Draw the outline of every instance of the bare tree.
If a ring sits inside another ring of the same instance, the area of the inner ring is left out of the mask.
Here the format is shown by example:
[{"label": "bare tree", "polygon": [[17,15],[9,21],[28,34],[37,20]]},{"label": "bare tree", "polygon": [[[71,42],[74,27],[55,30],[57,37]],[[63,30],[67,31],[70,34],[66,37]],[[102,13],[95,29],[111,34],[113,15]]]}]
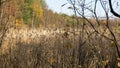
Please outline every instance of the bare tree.
[{"label": "bare tree", "polygon": [[[80,36],[80,40],[81,38],[84,43],[84,44],[81,45],[84,46],[85,43],[89,42],[88,45],[91,45],[92,48],[93,46],[93,51],[97,50],[100,51],[100,50],[96,48],[96,45],[92,45],[90,44],[94,44],[96,42],[92,39],[96,38],[97,39],[95,40],[100,39],[98,40],[103,42],[100,43],[106,43],[104,42],[106,38],[106,41],[110,41],[114,43],[115,47],[115,48],[112,49],[115,50],[117,55],[113,55],[116,56],[119,58],[120,56],[119,46],[118,42],[116,38],[116,36],[113,29],[110,24],[109,14],[108,11],[109,7],[106,7],[106,5],[109,5],[110,7],[110,10],[112,14],[118,17],[120,17],[120,15],[114,11],[111,0],[107,1],[106,2],[105,4],[103,0],[97,0],[91,1],[88,3],[85,2],[85,0],[68,0],[69,4],[71,4],[73,9],[72,9],[74,12],[77,18],[78,16],[85,20],[84,23],[88,25],[85,25],[79,26],[79,28],[84,27],[85,27],[84,29],[80,29],[82,34]],[[101,4],[101,8],[102,8],[104,12],[103,13],[105,14],[105,18],[103,19],[105,22],[105,23],[103,26],[101,20],[98,15],[96,11],[97,11],[97,8],[98,2],[100,6]],[[93,20],[95,21],[91,21],[92,19],[87,17],[85,14],[88,13],[89,11],[90,13],[93,17]],[[100,56],[104,56],[101,54],[103,53],[99,54],[95,52],[95,56],[96,55],[100,57],[100,61],[103,59],[101,59],[102,57]],[[98,46],[103,44],[96,43]],[[110,49],[110,46],[107,44],[108,49]],[[109,33],[109,36],[106,35],[106,33]],[[92,6],[88,6],[91,4],[92,4]],[[92,40],[92,43],[90,43],[91,41],[89,40]],[[102,48],[105,48],[103,47],[99,46]],[[82,21],[77,21],[80,22]],[[108,3],[110,4],[107,4]],[[101,30],[103,31],[100,31]],[[99,38],[98,37],[99,35]]]},{"label": "bare tree", "polygon": [[[5,10],[5,8],[6,4],[10,2],[12,0],[0,0],[0,47],[2,45],[3,39],[7,31],[11,26],[11,23],[13,25],[13,23],[12,23],[9,22],[10,18],[11,15],[7,15],[5,12],[6,8]],[[9,11],[6,11],[7,12],[9,13]],[[11,10],[11,9],[12,8],[8,9]],[[14,10],[13,9],[13,11],[14,11]],[[11,14],[12,14],[12,13],[11,12]]]},{"label": "bare tree", "polygon": [[119,17],[120,19],[120,14],[118,14],[118,13],[114,11],[112,4],[112,2],[113,1],[109,0],[109,4],[111,13],[117,17]]}]

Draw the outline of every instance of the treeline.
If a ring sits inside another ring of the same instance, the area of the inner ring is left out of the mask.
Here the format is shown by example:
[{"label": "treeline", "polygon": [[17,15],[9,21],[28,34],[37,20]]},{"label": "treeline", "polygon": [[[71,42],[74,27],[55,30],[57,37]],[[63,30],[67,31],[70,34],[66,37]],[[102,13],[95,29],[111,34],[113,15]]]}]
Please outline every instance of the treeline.
[{"label": "treeline", "polygon": [[17,26],[18,26],[22,23],[24,24],[28,24],[30,26],[34,26],[32,25],[36,26],[42,22],[43,10],[46,6],[45,0],[1,0],[0,3],[1,1],[0,6],[0,12],[1,10],[0,14],[1,18],[1,22],[4,21],[6,21],[8,25],[8,21],[9,23],[9,24],[13,25],[13,24]]},{"label": "treeline", "polygon": [[[0,26],[5,26],[5,28],[16,26],[14,27],[19,28],[26,26],[25,27],[27,26],[31,28],[36,28],[40,27],[41,29],[41,27],[50,28],[48,27],[53,28],[57,28],[55,27],[59,28],[69,26],[73,26],[71,27],[78,25],[77,23],[76,25],[77,21],[74,15],[73,16],[69,16],[65,14],[55,13],[52,12],[54,11],[47,9],[47,5],[45,1],[46,0],[1,0],[0,7],[0,18],[1,16],[0,23],[1,25]],[[79,23],[83,21],[81,19],[81,21]],[[80,21],[80,18],[79,19]]]}]

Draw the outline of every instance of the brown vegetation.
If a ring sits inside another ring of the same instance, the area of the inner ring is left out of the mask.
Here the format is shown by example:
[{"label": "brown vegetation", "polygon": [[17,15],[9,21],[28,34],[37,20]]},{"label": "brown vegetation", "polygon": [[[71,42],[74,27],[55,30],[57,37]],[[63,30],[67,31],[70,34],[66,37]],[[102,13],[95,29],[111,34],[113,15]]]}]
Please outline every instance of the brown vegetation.
[{"label": "brown vegetation", "polygon": [[[98,17],[94,18],[89,18],[89,19],[83,16],[79,17],[72,15],[74,16],[68,16],[65,14],[60,14],[54,13],[50,10],[46,9],[44,6],[35,1],[38,1],[36,0],[20,0],[22,1],[16,0],[6,0],[2,0],[0,3],[0,10],[2,10],[0,14],[0,68],[116,68],[120,67],[120,58],[118,57],[118,53],[116,49],[116,41],[119,45],[120,44],[120,40],[119,36],[120,32],[119,33],[120,29],[119,19],[111,19],[107,20],[106,18],[104,19],[99,19]],[[40,2],[44,0],[39,0]],[[117,47],[120,49],[120,46]],[[97,18],[98,20],[95,19]],[[115,39],[114,37],[115,34]]]}]

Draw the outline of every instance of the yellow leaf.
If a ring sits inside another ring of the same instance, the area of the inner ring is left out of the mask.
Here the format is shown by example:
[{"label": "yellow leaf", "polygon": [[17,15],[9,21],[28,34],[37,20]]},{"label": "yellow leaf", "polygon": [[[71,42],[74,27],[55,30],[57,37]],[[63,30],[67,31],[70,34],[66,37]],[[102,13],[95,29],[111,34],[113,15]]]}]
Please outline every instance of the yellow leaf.
[{"label": "yellow leaf", "polygon": [[118,67],[120,67],[120,62],[117,63]]},{"label": "yellow leaf", "polygon": [[49,63],[52,65],[54,61],[53,57],[50,57],[49,59]]},{"label": "yellow leaf", "polygon": [[19,23],[14,24],[16,25],[17,28],[19,25]]},{"label": "yellow leaf", "polygon": [[20,21],[17,19],[14,21],[17,23]]},{"label": "yellow leaf", "polygon": [[23,22],[23,18],[19,19]]}]

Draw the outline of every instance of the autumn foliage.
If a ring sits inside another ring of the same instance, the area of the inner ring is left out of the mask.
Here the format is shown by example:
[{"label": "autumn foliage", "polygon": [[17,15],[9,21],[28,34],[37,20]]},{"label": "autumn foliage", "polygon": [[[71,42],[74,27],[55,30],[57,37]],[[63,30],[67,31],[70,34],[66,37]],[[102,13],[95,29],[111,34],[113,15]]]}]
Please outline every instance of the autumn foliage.
[{"label": "autumn foliage", "polygon": [[[60,13],[54,13],[53,11],[46,8],[45,0],[0,0],[1,1],[6,1],[2,4],[0,4],[1,11],[0,12],[0,68],[115,68],[120,67],[120,59],[117,55],[115,47],[115,41],[111,40],[112,39],[112,35],[111,35],[109,30],[106,27],[107,22],[106,19],[99,19],[97,22],[96,18],[90,18],[78,17],[74,15],[70,16]],[[120,23],[119,25],[120,20],[117,19],[115,20],[110,19],[109,22],[110,29],[114,32],[116,37],[116,41],[120,42],[120,37],[119,39],[120,33]],[[99,27],[96,23],[99,21],[100,25]]]},{"label": "autumn foliage", "polygon": [[29,26],[34,26],[43,22],[40,20],[42,20],[43,12],[43,8],[46,8],[41,5],[44,3],[40,3],[43,1],[39,0],[10,0],[8,1],[6,0],[4,4],[3,4],[1,8],[2,8],[3,16],[5,18],[10,18],[8,17],[12,18],[11,17],[15,19],[13,19],[14,23],[15,24],[11,23],[14,25],[18,26],[18,24],[23,24],[23,23]]}]

